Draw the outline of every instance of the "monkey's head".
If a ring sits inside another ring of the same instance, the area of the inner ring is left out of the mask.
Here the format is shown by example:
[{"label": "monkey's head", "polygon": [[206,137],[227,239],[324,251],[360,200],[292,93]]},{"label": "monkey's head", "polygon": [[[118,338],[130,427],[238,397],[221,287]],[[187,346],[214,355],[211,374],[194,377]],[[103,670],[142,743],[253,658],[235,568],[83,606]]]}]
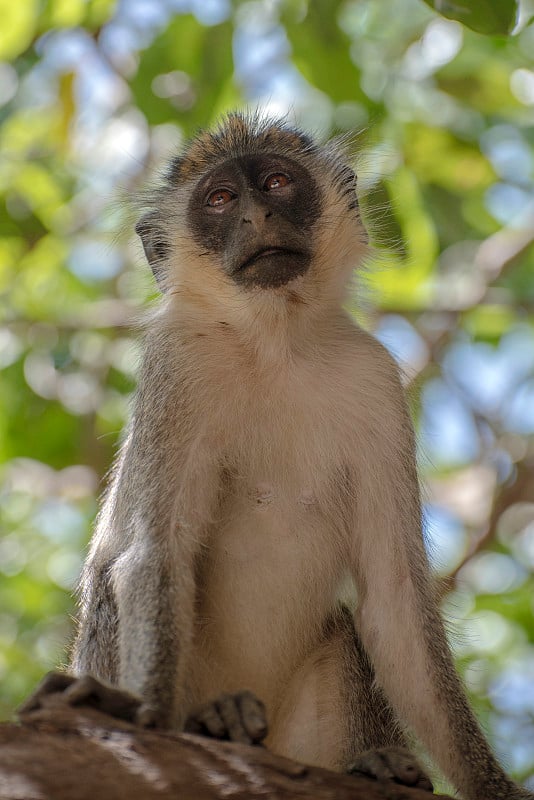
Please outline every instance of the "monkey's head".
[{"label": "monkey's head", "polygon": [[150,210],[137,224],[147,258],[162,289],[170,292],[195,284],[195,291],[202,293],[202,284],[210,284],[209,291],[213,292],[215,281],[219,295],[254,290],[283,296],[285,290],[309,300],[313,295],[347,282],[348,275],[361,259],[365,249],[366,235],[360,220],[354,173],[336,144],[320,146],[305,134],[281,122],[233,113],[213,132],[203,132],[190,142],[184,153],[171,162],[164,187],[158,191]]}]

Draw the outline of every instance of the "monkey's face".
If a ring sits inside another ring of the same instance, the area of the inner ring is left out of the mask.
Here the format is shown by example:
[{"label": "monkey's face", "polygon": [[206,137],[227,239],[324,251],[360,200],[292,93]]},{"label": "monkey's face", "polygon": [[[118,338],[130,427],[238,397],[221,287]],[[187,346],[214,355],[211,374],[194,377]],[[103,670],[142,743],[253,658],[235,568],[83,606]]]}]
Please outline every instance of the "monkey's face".
[{"label": "monkey's face", "polygon": [[193,191],[187,210],[187,223],[195,239],[202,248],[218,257],[223,269],[235,283],[246,288],[257,287],[268,289],[282,286],[308,271],[312,260],[314,225],[320,216],[322,205],[321,190],[306,168],[289,157],[267,153],[262,155],[254,154],[228,159],[203,176]]},{"label": "monkey's face", "polygon": [[229,114],[215,130],[200,132],[170,164],[164,185],[153,193],[149,208],[137,225],[147,259],[162,290],[208,306],[213,302],[243,309],[245,305],[234,302],[244,290],[255,289],[246,299],[268,309],[289,300],[293,308],[308,309],[322,309],[325,302],[342,303],[353,271],[366,252],[366,235],[360,219],[356,191],[356,178],[341,147],[332,142],[320,147],[308,135],[281,122],[257,115]]}]

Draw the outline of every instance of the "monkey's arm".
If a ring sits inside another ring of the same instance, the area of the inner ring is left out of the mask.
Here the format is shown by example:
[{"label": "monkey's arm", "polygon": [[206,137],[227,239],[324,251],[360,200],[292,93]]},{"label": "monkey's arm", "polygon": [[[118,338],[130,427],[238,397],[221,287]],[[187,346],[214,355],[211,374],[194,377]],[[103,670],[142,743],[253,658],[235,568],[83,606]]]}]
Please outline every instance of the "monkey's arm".
[{"label": "monkey's arm", "polygon": [[373,663],[378,681],[401,719],[408,723],[446,775],[468,800],[508,800],[534,797],[508,779],[494,757],[469,706],[461,682],[456,673],[433,591],[421,530],[421,514],[413,430],[398,381],[395,376],[382,395],[385,399],[365,435],[365,452],[357,472],[357,532],[353,541],[353,564],[360,597],[356,623],[364,645]]},{"label": "monkey's arm", "polygon": [[148,337],[129,438],[125,445],[107,501],[102,512],[82,579],[82,606],[79,635],[74,649],[73,668],[77,674],[90,673],[140,696],[149,710],[153,709],[156,721],[164,725],[182,725],[186,710],[187,681],[194,620],[195,582],[195,558],[202,544],[204,530],[217,502],[219,473],[218,454],[207,443],[202,420],[188,398],[187,377],[181,368],[180,350],[172,331],[156,331]]}]

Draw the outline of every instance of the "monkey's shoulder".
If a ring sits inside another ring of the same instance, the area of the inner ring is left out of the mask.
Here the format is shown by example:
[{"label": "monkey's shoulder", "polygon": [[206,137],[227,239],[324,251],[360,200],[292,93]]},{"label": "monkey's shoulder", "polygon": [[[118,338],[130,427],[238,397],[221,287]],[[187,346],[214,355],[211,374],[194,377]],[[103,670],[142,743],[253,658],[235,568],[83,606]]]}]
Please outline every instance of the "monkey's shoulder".
[{"label": "monkey's shoulder", "polygon": [[327,360],[332,369],[338,372],[340,379],[344,379],[348,391],[356,394],[374,392],[404,395],[399,366],[386,347],[369,332],[352,322],[347,322],[330,344],[332,356]]}]

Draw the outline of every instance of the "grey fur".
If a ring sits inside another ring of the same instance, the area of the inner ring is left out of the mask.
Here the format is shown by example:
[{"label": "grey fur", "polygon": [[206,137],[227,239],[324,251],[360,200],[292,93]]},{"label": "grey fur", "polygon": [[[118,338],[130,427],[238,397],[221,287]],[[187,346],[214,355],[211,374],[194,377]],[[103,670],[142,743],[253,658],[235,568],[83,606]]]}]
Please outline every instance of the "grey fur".
[{"label": "grey fur", "polygon": [[[193,705],[211,700],[217,693],[252,689],[266,704],[270,727],[267,744],[282,754],[340,770],[347,767],[356,750],[404,744],[403,727],[411,728],[466,800],[519,800],[534,797],[511,782],[496,762],[469,707],[452,661],[433,591],[423,539],[413,430],[395,363],[380,344],[357,326],[343,310],[352,271],[364,258],[366,237],[356,208],[355,179],[342,153],[331,144],[322,149],[301,133],[271,121],[232,116],[213,134],[202,134],[171,167],[167,184],[153,198],[140,231],[146,236],[149,224],[157,225],[157,273],[167,294],[149,324],[133,417],[97,527],[82,580],[80,626],[72,663],[75,673],[90,672],[140,695],[162,724],[181,727]],[[312,256],[309,270],[283,286],[244,292],[222,269],[219,256],[199,248],[186,224],[188,201],[198,181],[225,158],[272,151],[278,142],[284,155],[300,160],[320,187],[321,214],[309,235]],[[337,590],[348,575],[357,584],[358,604],[352,619],[337,610]]]}]

